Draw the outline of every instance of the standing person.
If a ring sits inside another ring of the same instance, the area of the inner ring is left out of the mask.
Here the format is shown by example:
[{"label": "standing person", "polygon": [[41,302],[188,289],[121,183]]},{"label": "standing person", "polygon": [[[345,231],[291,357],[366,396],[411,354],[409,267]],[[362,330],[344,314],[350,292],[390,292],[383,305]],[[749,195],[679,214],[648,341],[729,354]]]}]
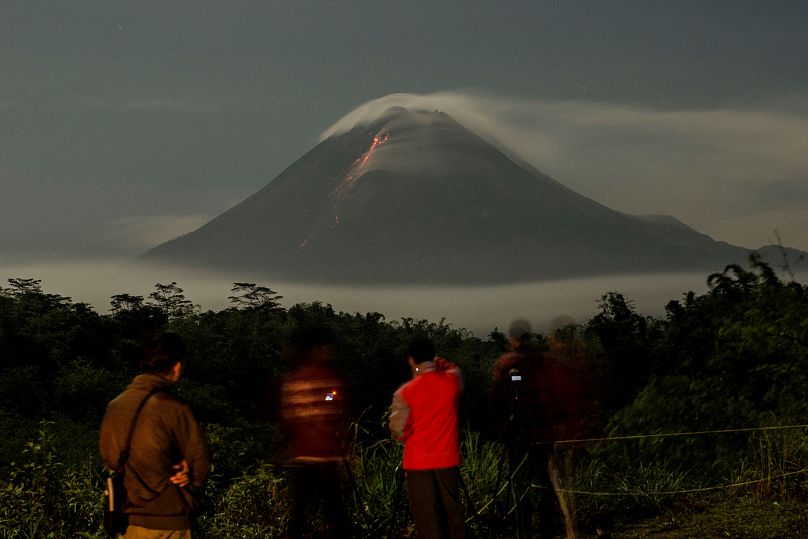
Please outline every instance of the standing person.
[{"label": "standing person", "polygon": [[518,319],[510,324],[507,352],[499,357],[494,365],[492,375],[492,408],[493,430],[506,445],[512,465],[517,465],[525,452],[525,446],[536,439],[546,428],[546,423],[539,405],[538,376],[540,357],[531,342],[532,327],[527,320]]},{"label": "standing person", "polygon": [[[574,435],[578,420],[579,396],[577,380],[564,368],[560,358],[548,352],[540,352],[531,344],[532,329],[528,321],[518,318],[509,327],[509,351],[498,358],[492,371],[492,409],[495,422],[494,429],[506,447],[511,475],[518,468],[539,486],[538,529],[541,539],[554,537],[562,530],[568,538],[574,537],[575,533],[569,500],[561,494],[559,479],[559,459],[555,447],[555,442]],[[517,525],[529,533],[533,529],[532,514],[516,511]]]},{"label": "standing person", "polygon": [[[185,356],[185,346],[179,335],[165,331],[147,344],[139,366],[143,374],[136,376],[126,390],[108,404],[100,429],[99,446],[104,465],[111,470],[124,473],[124,486],[127,494],[125,509],[130,524],[122,536],[126,539],[191,539],[192,513],[196,506],[193,490],[201,486],[210,468],[208,450],[199,425],[186,402],[170,392],[170,388],[181,378]],[[118,469],[134,417],[142,403],[142,408],[132,433],[128,456],[122,470]]]},{"label": "standing person", "polygon": [[[531,344],[532,328],[527,320],[517,319],[509,326],[508,341],[508,351],[499,357],[493,366],[491,403],[494,432],[506,448],[511,484],[523,477],[539,486],[539,500],[538,515],[528,511],[513,498],[507,501],[507,507],[512,506],[517,535],[524,533],[531,534],[534,528],[534,517],[538,516],[539,538],[553,537],[558,524],[556,501],[551,481],[549,464],[553,454],[552,436],[548,434],[549,425],[543,408],[539,385],[542,380],[540,373],[541,356]],[[521,477],[514,477],[518,470]]]},{"label": "standing person", "polygon": [[408,497],[415,524],[416,535],[420,539],[436,539],[447,536],[456,539],[465,537],[464,509],[459,496],[460,472],[460,453],[458,437],[458,411],[462,382],[459,368],[436,355],[433,343],[428,338],[417,338],[410,345],[407,353],[409,364],[413,372],[413,379],[403,385],[394,393],[389,427],[394,438],[404,443],[403,467],[405,471]]},{"label": "standing person", "polygon": [[304,326],[297,331],[285,346],[284,355],[290,360],[298,362],[298,367],[282,382],[280,423],[290,443],[290,458],[288,462],[292,478],[293,502],[287,534],[293,538],[302,537],[306,520],[306,510],[313,505],[317,511],[322,507],[324,528],[318,536],[332,538],[350,537],[350,533],[343,509],[342,482],[339,468],[345,464],[346,456],[347,411],[345,385],[342,378],[332,366],[334,347],[333,332],[326,326]]}]

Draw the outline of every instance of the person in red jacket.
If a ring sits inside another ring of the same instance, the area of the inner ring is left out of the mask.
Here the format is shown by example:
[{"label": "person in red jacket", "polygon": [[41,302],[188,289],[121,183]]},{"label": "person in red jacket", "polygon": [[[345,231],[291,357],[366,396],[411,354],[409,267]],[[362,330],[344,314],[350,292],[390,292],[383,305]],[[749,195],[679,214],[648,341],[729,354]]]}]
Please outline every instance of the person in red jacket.
[{"label": "person in red jacket", "polygon": [[459,497],[460,473],[460,453],[458,437],[458,411],[462,382],[459,368],[442,358],[436,358],[434,345],[428,338],[416,338],[408,349],[408,362],[413,372],[413,379],[403,385],[394,393],[389,427],[394,438],[404,443],[403,467],[405,471],[408,497],[415,524],[416,535],[419,539],[449,537],[456,539],[465,537],[464,509]]}]

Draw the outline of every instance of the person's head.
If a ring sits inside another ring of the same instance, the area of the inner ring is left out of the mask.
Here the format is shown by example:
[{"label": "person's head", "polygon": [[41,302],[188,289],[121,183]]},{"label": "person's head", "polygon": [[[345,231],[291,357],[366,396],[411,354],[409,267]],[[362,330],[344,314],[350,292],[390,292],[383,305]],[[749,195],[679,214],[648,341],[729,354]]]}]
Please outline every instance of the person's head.
[{"label": "person's head", "polygon": [[330,326],[323,324],[305,324],[298,327],[292,334],[286,343],[284,353],[288,360],[307,362],[311,361],[318,362],[327,362],[332,359],[335,342],[335,337],[333,331]]},{"label": "person's head", "polygon": [[178,334],[166,331],[155,336],[145,343],[144,352],[139,365],[142,372],[160,375],[176,382],[182,374],[182,364],[186,355],[186,348],[182,339]]},{"label": "person's head", "polygon": [[510,324],[508,336],[509,338],[509,344],[512,350],[518,350],[524,347],[530,339],[532,332],[532,326],[528,320],[520,318],[515,320]]},{"label": "person's head", "polygon": [[436,353],[435,347],[430,339],[425,336],[418,336],[412,340],[407,350],[408,363],[413,367],[425,362],[434,360]]}]

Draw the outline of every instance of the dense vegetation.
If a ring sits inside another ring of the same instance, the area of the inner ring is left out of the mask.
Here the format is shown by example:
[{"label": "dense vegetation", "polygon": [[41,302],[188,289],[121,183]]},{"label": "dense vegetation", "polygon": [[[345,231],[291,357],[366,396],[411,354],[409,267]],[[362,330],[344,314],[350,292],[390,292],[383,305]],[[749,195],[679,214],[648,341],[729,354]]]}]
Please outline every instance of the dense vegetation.
[{"label": "dense vegetation", "polygon": [[[387,439],[383,420],[393,390],[409,376],[402,352],[414,333],[427,332],[435,341],[440,354],[460,364],[467,380],[462,408],[465,494],[471,531],[480,536],[512,535],[518,513],[529,514],[536,497],[528,466],[517,468],[510,482],[502,446],[493,440],[488,400],[491,366],[506,347],[505,335],[495,331],[483,339],[445,324],[411,319],[388,321],[378,313],[346,314],[316,302],[282,309],[279,296],[268,288],[249,283],[234,283],[230,309],[200,312],[176,283],[158,285],[148,298],[123,294],[112,296],[109,314],[99,314],[87,305],[43,290],[40,281],[19,278],[0,289],[0,512],[0,534],[4,537],[100,537],[101,468],[96,450],[97,428],[107,402],[124,388],[133,375],[137,339],[149,332],[169,327],[186,338],[190,359],[178,391],[189,401],[206,431],[216,464],[205,494],[199,534],[209,537],[272,537],[283,529],[289,501],[282,464],[284,445],[275,423],[273,394],[278,378],[292,367],[281,360],[281,344],[298,325],[315,321],[330,324],[338,336],[336,363],[351,379],[354,408],[353,447],[346,500],[359,536],[399,536],[410,524],[397,469],[401,447]],[[624,528],[642,517],[690,507],[709,499],[724,503],[731,497],[748,496],[785,504],[807,500],[808,430],[777,427],[804,424],[808,409],[808,287],[779,278],[769,266],[753,258],[749,269],[733,266],[709,277],[710,292],[669,302],[663,319],[638,314],[629,299],[614,291],[603,296],[598,314],[586,323],[557,329],[552,335],[533,335],[533,346],[554,351],[585,380],[589,414],[581,436],[613,440],[559,445],[563,484],[580,530],[592,534],[597,526]],[[734,430],[748,427],[771,428],[681,436],[624,438],[631,435]]]}]

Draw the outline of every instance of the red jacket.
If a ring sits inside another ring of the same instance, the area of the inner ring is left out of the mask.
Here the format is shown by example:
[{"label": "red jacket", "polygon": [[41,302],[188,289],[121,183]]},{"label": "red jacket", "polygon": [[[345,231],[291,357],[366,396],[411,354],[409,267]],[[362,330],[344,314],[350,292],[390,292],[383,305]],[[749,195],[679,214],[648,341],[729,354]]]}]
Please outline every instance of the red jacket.
[{"label": "red jacket", "polygon": [[419,372],[414,379],[400,387],[394,395],[390,423],[391,430],[395,438],[405,443],[403,462],[404,470],[422,470],[454,467],[460,465],[460,454],[458,438],[458,414],[459,398],[462,388],[459,369],[453,366],[446,370],[438,370],[433,362],[424,362],[419,365]]}]

